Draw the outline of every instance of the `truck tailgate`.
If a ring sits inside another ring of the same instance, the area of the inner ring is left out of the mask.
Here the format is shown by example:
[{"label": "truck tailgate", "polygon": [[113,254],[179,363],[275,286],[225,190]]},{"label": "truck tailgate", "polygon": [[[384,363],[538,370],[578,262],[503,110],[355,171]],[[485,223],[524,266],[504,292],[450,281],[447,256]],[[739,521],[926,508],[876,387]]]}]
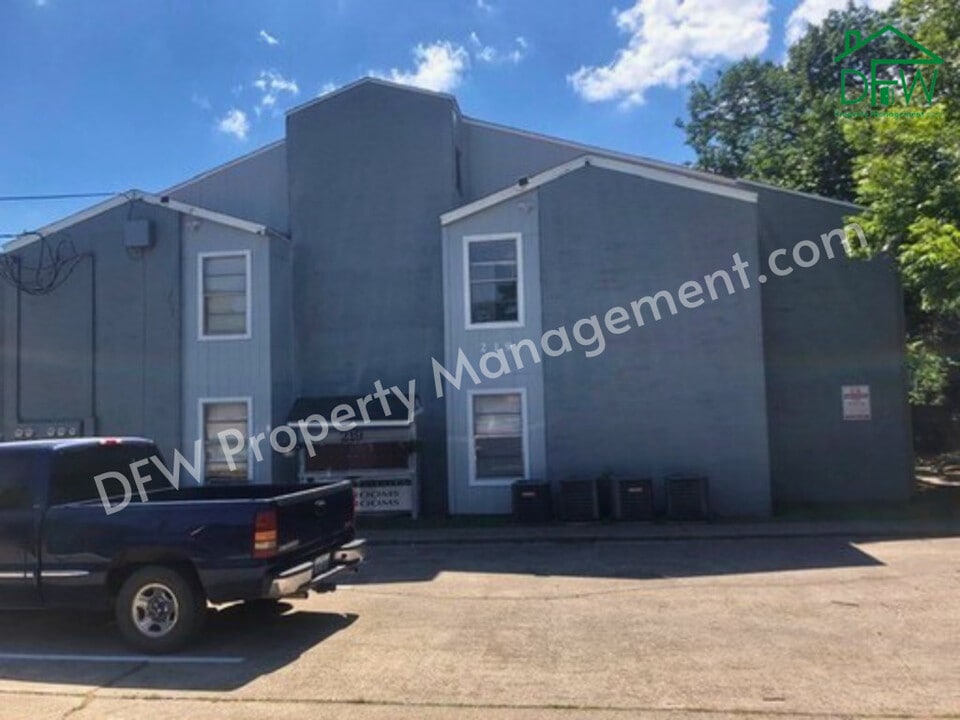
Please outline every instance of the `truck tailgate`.
[{"label": "truck tailgate", "polygon": [[336,542],[354,529],[354,500],[352,483],[345,481],[333,484],[306,488],[274,498],[271,504],[277,513],[278,545],[280,553]]}]

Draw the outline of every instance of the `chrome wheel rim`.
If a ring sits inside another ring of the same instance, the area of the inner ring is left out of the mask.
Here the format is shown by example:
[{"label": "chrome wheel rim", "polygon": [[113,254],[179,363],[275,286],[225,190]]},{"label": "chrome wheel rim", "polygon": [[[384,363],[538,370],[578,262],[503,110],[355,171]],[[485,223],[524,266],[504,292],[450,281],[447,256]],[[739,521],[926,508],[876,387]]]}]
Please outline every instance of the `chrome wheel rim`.
[{"label": "chrome wheel rim", "polygon": [[163,637],[173,630],[179,620],[179,603],[173,591],[167,586],[160,583],[150,583],[139,590],[133,600],[131,611],[133,621],[138,630],[144,635],[153,638]]}]

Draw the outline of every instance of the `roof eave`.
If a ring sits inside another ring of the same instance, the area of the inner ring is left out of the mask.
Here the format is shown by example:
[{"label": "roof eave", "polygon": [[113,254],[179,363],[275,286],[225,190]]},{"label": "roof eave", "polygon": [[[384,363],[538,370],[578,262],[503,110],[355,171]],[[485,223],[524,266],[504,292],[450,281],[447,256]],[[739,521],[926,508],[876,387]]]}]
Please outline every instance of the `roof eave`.
[{"label": "roof eave", "polygon": [[0,252],[5,253],[16,251],[33,243],[44,237],[53,235],[129,202],[143,202],[154,206],[167,208],[184,215],[216,223],[256,235],[281,239],[288,239],[286,235],[261,224],[174,200],[165,195],[159,196],[136,190],[130,190],[72,214],[32,232],[23,233],[5,244]]},{"label": "roof eave", "polygon": [[693,177],[685,173],[594,155],[583,155],[542,172],[529,178],[523,178],[515,184],[441,215],[441,225],[446,226],[518,196],[534,190],[577,170],[590,166],[678,186],[693,190],[715,194],[743,202],[757,203],[757,193],[738,186],[723,178],[719,178],[715,181]]}]

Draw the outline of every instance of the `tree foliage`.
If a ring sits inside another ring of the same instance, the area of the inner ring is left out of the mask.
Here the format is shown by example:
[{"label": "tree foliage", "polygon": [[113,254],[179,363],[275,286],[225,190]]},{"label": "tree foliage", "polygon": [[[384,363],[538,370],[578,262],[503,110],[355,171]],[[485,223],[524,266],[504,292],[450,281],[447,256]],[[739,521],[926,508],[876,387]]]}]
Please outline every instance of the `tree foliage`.
[{"label": "tree foliage", "polygon": [[[822,25],[812,28],[790,48],[785,65],[751,59],[741,60],[718,74],[714,84],[698,82],[691,85],[687,120],[677,123],[686,132],[687,143],[696,151],[698,168],[728,176],[756,180],[851,201],[856,193],[852,177],[853,154],[834,115],[839,91],[836,57],[843,48],[846,29],[881,27],[891,19],[887,14],[851,6],[846,11],[830,13]],[[896,40],[883,36],[852,57],[847,66],[869,74],[872,59],[891,55]]]}]

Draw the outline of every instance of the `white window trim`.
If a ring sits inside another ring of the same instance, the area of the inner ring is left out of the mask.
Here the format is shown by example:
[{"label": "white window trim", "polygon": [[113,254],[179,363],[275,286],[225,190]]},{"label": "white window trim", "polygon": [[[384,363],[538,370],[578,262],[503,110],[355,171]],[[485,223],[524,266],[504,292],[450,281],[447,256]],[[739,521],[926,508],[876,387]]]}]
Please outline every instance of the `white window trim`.
[{"label": "white window trim", "polygon": [[[245,403],[247,407],[248,436],[253,428],[253,403],[252,396],[226,396],[224,397],[202,397],[198,399],[198,438],[201,444],[201,451],[199,461],[199,483],[204,485],[206,473],[206,446],[205,405],[227,403]],[[254,478],[253,471],[252,444],[247,436],[245,439],[247,460],[247,482],[252,482]]]},{"label": "white window trim", "polygon": [[[515,481],[530,478],[529,436],[526,388],[516,387],[505,388],[468,390],[466,395],[467,405],[468,447],[468,471],[469,487],[499,487],[512,485]],[[523,477],[490,478],[478,479],[476,475],[476,456],[474,422],[474,397],[478,395],[502,395],[505,394],[519,394],[521,401],[521,443],[522,447],[524,472]]]},{"label": "white window trim", "polygon": [[[252,338],[252,255],[250,250],[227,250],[223,251],[207,251],[197,253],[197,340],[202,341],[247,340]],[[217,257],[228,257],[231,256],[244,256],[246,275],[246,305],[245,309],[246,317],[246,332],[242,334],[220,335],[209,335],[204,333],[203,263],[206,258]]]},{"label": "white window trim", "polygon": [[[521,328],[525,326],[524,303],[523,246],[522,233],[507,233],[468,235],[463,237],[463,285],[465,326],[465,330],[493,330],[500,329]],[[472,243],[495,241],[514,240],[516,244],[518,321],[508,322],[473,323],[471,317],[470,247]]]}]

